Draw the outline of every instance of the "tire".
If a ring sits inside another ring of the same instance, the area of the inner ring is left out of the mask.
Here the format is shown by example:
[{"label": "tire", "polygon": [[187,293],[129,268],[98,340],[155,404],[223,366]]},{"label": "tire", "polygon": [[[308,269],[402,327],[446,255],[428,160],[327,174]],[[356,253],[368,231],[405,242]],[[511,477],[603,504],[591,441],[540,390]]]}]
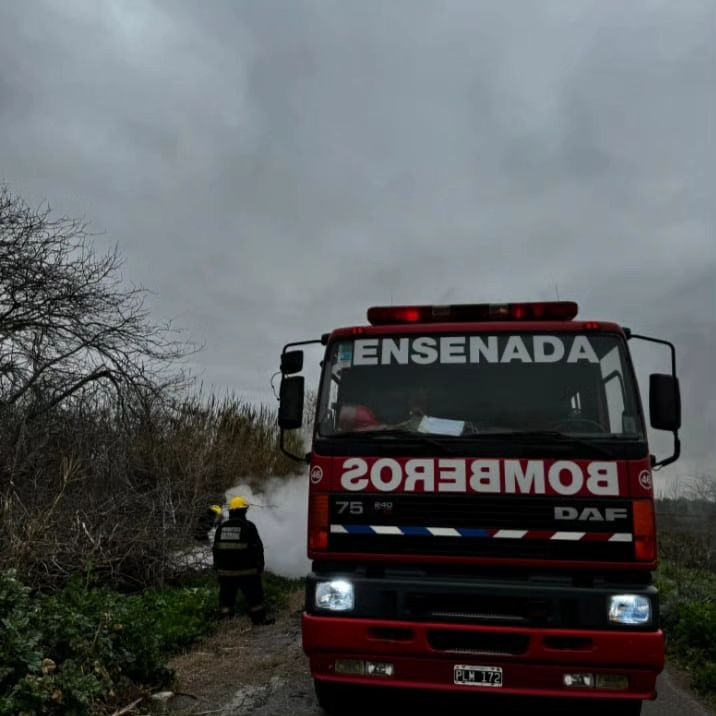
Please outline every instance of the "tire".
[{"label": "tire", "polygon": [[601,703],[605,713],[607,713],[611,716],[640,716],[642,709],[642,701],[629,701],[601,702]]},{"label": "tire", "polygon": [[314,688],[319,705],[325,713],[329,715],[338,713],[338,709],[340,701],[339,687],[333,684],[314,679]]},{"label": "tire", "polygon": [[314,679],[314,687],[319,705],[328,716],[340,716],[343,714],[350,713],[350,709],[354,706],[353,700],[355,695],[355,690],[348,686]]}]

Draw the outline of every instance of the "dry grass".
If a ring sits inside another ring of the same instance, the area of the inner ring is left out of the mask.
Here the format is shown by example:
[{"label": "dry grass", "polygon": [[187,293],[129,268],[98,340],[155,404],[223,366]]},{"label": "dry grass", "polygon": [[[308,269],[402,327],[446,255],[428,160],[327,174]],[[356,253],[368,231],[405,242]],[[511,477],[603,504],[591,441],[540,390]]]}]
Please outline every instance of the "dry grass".
[{"label": "dry grass", "polygon": [[220,401],[196,397],[177,403],[153,403],[133,418],[101,408],[55,411],[24,427],[24,437],[14,445],[10,438],[24,417],[10,411],[0,412],[0,569],[16,567],[27,583],[42,587],[58,585],[78,571],[90,571],[104,581],[127,589],[159,585],[174,576],[171,556],[191,539],[197,519],[210,503],[222,499],[224,491],[242,479],[256,488],[269,476],[293,475],[297,465],[279,453],[275,411],[230,399]]}]

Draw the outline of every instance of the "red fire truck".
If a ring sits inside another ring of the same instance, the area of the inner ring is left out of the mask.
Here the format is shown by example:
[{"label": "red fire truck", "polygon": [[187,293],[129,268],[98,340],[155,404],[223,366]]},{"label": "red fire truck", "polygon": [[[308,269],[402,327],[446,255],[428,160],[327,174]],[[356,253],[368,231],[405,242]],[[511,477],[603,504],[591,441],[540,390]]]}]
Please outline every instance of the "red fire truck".
[{"label": "red fire truck", "polygon": [[[576,321],[577,304],[562,301],[546,303],[376,307],[368,310],[368,325],[336,329],[319,340],[287,344],[282,353],[279,419],[282,449],[309,464],[308,556],[312,560],[303,619],[303,642],[321,705],[328,711],[339,710],[346,687],[386,687],[599,700],[613,713],[639,714],[642,700],[656,698],[655,681],[664,664],[664,639],[659,627],[657,591],[651,577],[657,563],[652,471],[677,459],[679,453],[680,399],[673,344],[604,321]],[[628,346],[635,338],[663,344],[670,350],[671,373],[650,375],[650,426],[674,433],[673,455],[659,459],[649,452],[645,421]],[[325,346],[311,453],[298,456],[286,448],[283,431],[301,428],[304,402],[303,345],[314,341]]]}]

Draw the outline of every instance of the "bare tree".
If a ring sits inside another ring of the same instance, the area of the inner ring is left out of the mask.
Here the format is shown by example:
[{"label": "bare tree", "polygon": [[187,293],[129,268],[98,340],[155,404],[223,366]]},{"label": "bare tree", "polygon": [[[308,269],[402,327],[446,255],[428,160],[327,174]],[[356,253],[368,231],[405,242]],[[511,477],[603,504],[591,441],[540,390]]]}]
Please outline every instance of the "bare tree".
[{"label": "bare tree", "polygon": [[716,475],[705,472],[701,472],[691,476],[691,480],[688,490],[688,497],[693,500],[699,501],[705,503],[716,503]]},{"label": "bare tree", "polygon": [[175,363],[193,347],[180,340],[171,325],[158,326],[150,321],[144,305],[146,290],[123,283],[120,271],[123,262],[116,250],[103,255],[95,254],[84,222],[63,217],[52,219],[50,206],[33,209],[5,187],[0,187],[0,400],[3,406],[19,406],[26,421],[88,393],[125,405],[132,396],[156,396],[166,387],[181,380]]},{"label": "bare tree", "polygon": [[[170,490],[174,476],[142,456],[152,452],[151,439],[160,444],[167,436],[155,434],[158,417],[173,414],[186,382],[179,361],[196,347],[184,340],[172,326],[153,323],[144,305],[146,290],[124,282],[121,274],[122,260],[117,251],[96,254],[83,221],[53,217],[50,207],[32,208],[5,187],[0,187],[0,563],[61,577],[88,560],[113,574],[129,553],[149,552],[138,541],[155,546],[163,535],[165,506],[156,499]],[[154,529],[147,536],[140,528],[144,521]]]},{"label": "bare tree", "polygon": [[177,551],[185,549],[194,532],[196,517],[240,477],[255,485],[270,475],[292,474],[297,466],[278,451],[275,412],[229,399],[223,403],[194,394],[180,369],[180,359],[195,348],[170,327],[153,324],[144,306],[145,290],[124,284],[120,271],[122,262],[116,251],[97,255],[83,223],[67,218],[53,219],[49,207],[33,209],[0,186],[0,568],[15,567],[30,584],[44,588],[62,584],[76,570],[90,570],[97,578],[126,587],[154,586],[175,573]]}]

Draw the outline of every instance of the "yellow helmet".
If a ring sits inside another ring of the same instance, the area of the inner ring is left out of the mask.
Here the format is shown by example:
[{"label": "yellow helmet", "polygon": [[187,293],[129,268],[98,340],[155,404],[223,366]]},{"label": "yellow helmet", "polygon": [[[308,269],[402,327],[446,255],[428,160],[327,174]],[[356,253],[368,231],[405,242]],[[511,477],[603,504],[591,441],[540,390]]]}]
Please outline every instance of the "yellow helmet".
[{"label": "yellow helmet", "polygon": [[209,509],[215,513],[217,515],[221,515],[223,511],[220,505],[211,505]]},{"label": "yellow helmet", "polygon": [[249,505],[248,501],[243,497],[238,496],[232,498],[229,504],[229,511],[237,510],[248,509]]}]

